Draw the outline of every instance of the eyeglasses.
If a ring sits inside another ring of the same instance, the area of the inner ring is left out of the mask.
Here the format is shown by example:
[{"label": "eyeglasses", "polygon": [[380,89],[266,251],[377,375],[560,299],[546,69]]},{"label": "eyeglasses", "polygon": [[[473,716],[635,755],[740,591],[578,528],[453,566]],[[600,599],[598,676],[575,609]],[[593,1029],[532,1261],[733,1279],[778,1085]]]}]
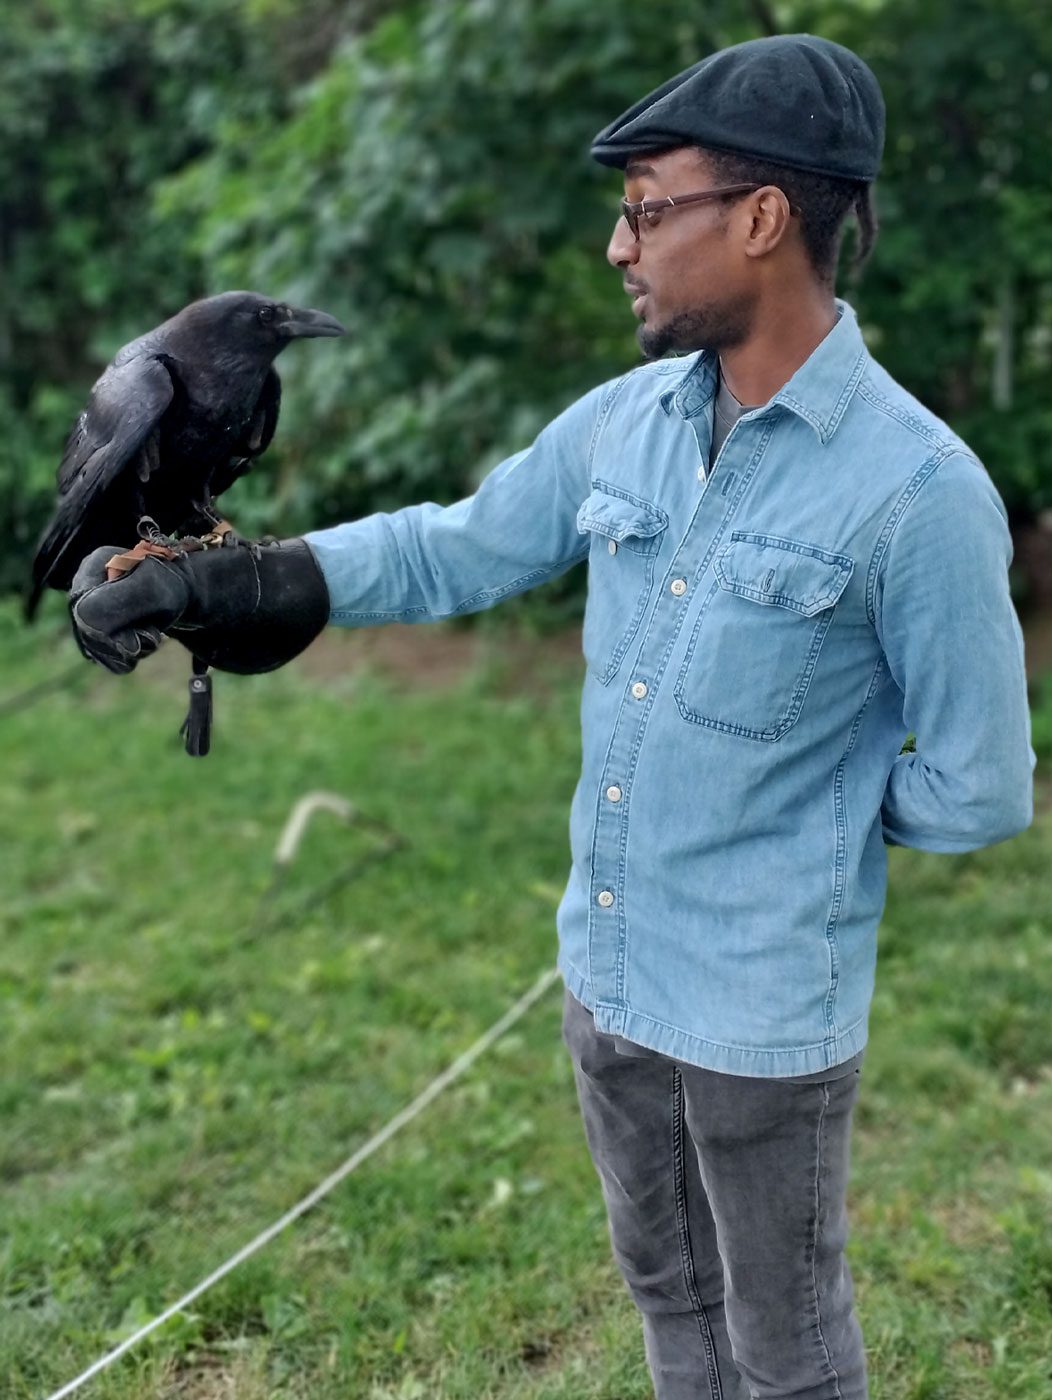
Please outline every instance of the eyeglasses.
[{"label": "eyeglasses", "polygon": [[[679,196],[667,196],[660,199],[647,199],[637,202],[631,202],[626,199],[620,200],[620,209],[635,239],[639,240],[639,220],[644,217],[649,223],[652,216],[668,208],[721,197],[752,192],[763,187],[761,184],[737,184]],[[791,205],[791,212],[796,213],[796,207]]]}]

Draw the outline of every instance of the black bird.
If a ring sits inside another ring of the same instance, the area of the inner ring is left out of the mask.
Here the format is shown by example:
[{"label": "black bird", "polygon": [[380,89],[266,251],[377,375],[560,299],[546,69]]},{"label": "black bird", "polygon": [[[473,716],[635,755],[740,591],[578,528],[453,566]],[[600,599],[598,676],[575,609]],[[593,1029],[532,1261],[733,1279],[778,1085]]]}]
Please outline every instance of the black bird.
[{"label": "black bird", "polygon": [[248,291],[230,291],[192,303],[153,330],[124,346],[98,380],[68,439],[57,475],[59,500],[52,519],[38,545],[26,607],[26,618],[33,618],[44,586],[67,590],[82,559],[99,546],[145,538],[170,543],[164,535],[197,533],[220,523],[213,503],[269,444],[277,425],[281,385],[272,363],[292,339],[342,335],[345,327],[323,311],[299,309]]}]

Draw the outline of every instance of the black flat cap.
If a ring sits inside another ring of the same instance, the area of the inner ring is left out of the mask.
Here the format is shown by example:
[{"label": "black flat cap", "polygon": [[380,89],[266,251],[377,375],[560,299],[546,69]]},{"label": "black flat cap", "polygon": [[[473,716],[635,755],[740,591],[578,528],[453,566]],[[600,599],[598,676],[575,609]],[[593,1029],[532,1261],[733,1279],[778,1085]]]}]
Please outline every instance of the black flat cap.
[{"label": "black flat cap", "polygon": [[692,144],[765,158],[775,163],[827,175],[861,181],[876,179],[884,143],[885,105],[875,74],[854,52],[832,41],[807,34],[792,34],[750,40],[715,52],[663,84],[621,115],[594,138],[590,154],[602,164],[622,169],[634,155]]}]

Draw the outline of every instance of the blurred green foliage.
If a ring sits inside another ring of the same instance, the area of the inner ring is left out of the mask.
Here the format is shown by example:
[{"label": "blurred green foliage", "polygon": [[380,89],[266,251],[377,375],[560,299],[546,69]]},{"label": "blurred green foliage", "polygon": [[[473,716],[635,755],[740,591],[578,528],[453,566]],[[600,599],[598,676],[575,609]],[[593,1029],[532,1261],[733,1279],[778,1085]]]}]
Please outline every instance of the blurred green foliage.
[{"label": "blurred green foliage", "polygon": [[888,0],[848,6],[828,0],[755,3],[606,0],[432,0],[423,4],[306,0],[33,0],[8,16],[0,68],[0,245],[5,293],[0,310],[0,514],[12,542],[0,563],[0,589],[18,587],[51,500],[63,438],[93,380],[115,349],[195,296],[241,285],[324,308],[344,318],[352,334],[320,353],[293,349],[279,364],[286,388],[279,436],[261,466],[224,499],[243,530],[288,533],[423,499],[454,501],[579,393],[639,361],[631,321],[603,253],[621,189],[615,175],[588,160],[589,137],[640,94],[712,49],[767,31],[809,29],[851,45],[874,65],[888,100],[888,146],[877,198],[882,235],[860,285],[840,288],[858,307],[873,350],[892,373],[959,429],[983,457],[1017,521],[1052,505],[1052,402],[1047,392],[1052,344],[1052,248],[1044,234],[1052,207],[1045,146],[1052,126],[1052,13],[1019,0]]},{"label": "blurred green foliage", "polygon": [[888,109],[887,144],[876,196],[882,225],[877,251],[854,300],[872,331],[871,347],[892,374],[959,431],[985,462],[1017,522],[1052,506],[1052,247],[1046,232],[1052,217],[1052,189],[1045,155],[1052,126],[1052,8],[1021,0],[891,0],[870,12],[824,1],[799,10],[801,22],[860,51],[880,77]]}]

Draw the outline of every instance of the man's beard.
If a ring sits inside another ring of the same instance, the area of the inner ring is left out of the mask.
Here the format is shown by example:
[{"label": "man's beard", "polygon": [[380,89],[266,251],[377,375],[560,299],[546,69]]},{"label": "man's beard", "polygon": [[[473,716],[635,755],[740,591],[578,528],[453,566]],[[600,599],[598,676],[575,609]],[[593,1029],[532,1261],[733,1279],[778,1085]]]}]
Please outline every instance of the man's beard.
[{"label": "man's beard", "polygon": [[671,350],[682,352],[704,350],[720,353],[742,343],[749,335],[752,323],[752,304],[742,296],[728,302],[712,302],[675,313],[663,324],[652,329],[642,322],[637,330],[637,339],[645,359],[656,360]]}]

